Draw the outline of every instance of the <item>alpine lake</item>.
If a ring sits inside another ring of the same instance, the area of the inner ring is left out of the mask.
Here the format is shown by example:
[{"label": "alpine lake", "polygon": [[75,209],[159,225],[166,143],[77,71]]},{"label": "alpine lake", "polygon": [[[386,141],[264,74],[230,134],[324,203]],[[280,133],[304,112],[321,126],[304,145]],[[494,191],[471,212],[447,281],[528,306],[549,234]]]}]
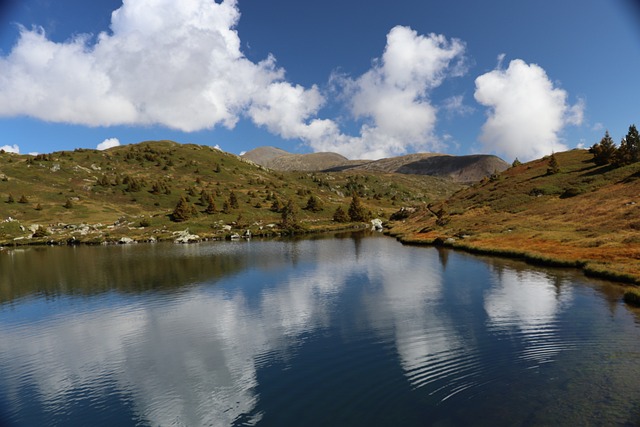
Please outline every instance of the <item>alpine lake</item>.
[{"label": "alpine lake", "polygon": [[405,246],[378,233],[346,233],[293,239],[211,242],[183,245],[169,243],[108,246],[6,248],[0,251],[0,426],[216,426],[585,426],[640,425],[640,312],[622,303],[622,289],[615,284],[586,278],[580,271],[534,267],[515,260],[482,257],[440,248]]}]

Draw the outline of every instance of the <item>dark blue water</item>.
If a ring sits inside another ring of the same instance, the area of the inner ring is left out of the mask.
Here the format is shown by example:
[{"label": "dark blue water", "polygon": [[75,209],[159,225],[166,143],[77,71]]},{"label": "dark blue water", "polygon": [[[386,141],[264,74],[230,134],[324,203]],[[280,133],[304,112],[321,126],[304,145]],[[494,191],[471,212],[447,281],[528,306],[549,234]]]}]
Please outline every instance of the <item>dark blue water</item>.
[{"label": "dark blue water", "polygon": [[205,243],[185,246],[172,244],[4,250],[0,252],[0,425],[19,426],[200,426],[293,426],[640,425],[640,314],[621,303],[620,289],[605,282],[593,282],[570,270],[532,268],[518,262],[480,257],[432,248],[406,247],[385,236],[342,235],[308,240]]}]

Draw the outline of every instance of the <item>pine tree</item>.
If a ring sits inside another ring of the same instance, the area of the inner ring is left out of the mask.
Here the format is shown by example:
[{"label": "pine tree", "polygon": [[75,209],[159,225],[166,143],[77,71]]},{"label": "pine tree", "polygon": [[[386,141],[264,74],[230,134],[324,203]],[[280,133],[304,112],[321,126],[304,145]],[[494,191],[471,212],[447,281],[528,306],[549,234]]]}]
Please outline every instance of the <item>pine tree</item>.
[{"label": "pine tree", "polygon": [[334,213],[333,217],[333,221],[341,223],[344,223],[349,222],[349,217],[342,207],[338,205],[338,207]]},{"label": "pine tree", "polygon": [[283,208],[281,214],[281,223],[284,228],[290,228],[298,226],[298,208],[292,199],[289,199],[287,203]]},{"label": "pine tree", "polygon": [[180,199],[171,215],[171,220],[175,222],[182,222],[187,220],[191,218],[192,212],[192,207],[183,195]]},{"label": "pine tree", "polygon": [[230,199],[225,199],[223,203],[222,211],[221,212],[225,214],[229,214],[231,210],[231,206],[229,200]]},{"label": "pine tree", "polygon": [[68,209],[72,209],[74,206],[72,200],[69,198],[68,198],[63,206],[64,208]]},{"label": "pine tree", "polygon": [[516,157],[513,162],[512,165],[512,167],[516,167],[522,165],[521,161]]},{"label": "pine tree", "polygon": [[12,194],[9,194],[7,198],[7,203],[15,203],[15,200]]},{"label": "pine tree", "polygon": [[28,200],[25,195],[22,195],[18,202],[19,203],[24,204],[28,203]]},{"label": "pine tree", "polygon": [[323,210],[322,204],[320,200],[313,195],[311,195],[307,201],[307,204],[304,209],[307,210],[314,212],[318,212]]},{"label": "pine tree", "polygon": [[629,147],[631,162],[635,163],[636,162],[640,161],[640,135],[635,125],[630,125],[626,138],[627,143]]},{"label": "pine tree", "polygon": [[605,165],[611,163],[616,155],[617,150],[615,144],[610,136],[608,131],[606,131],[604,136],[599,143],[594,144],[589,150],[593,155],[593,160],[596,165]]},{"label": "pine tree", "polygon": [[199,204],[203,206],[207,206],[209,202],[209,194],[203,189],[200,194]]},{"label": "pine tree", "polygon": [[636,125],[631,125],[627,134],[622,140],[616,154],[614,161],[616,166],[622,166],[640,161],[640,136],[635,126]]},{"label": "pine tree", "polygon": [[209,214],[213,214],[217,212],[217,211],[213,197],[210,195],[208,195],[207,204],[207,208],[205,209],[205,213]]},{"label": "pine tree", "polygon": [[549,163],[547,171],[547,175],[551,175],[556,174],[560,172],[560,168],[557,160],[554,153],[552,153],[551,157],[550,155]]},{"label": "pine tree", "polygon": [[369,220],[369,216],[367,212],[361,202],[360,199],[355,192],[352,197],[352,200],[348,210],[348,216],[352,222],[364,222]]},{"label": "pine tree", "polygon": [[236,195],[232,190],[229,195],[229,201],[231,208],[235,209],[239,208],[238,200]]}]

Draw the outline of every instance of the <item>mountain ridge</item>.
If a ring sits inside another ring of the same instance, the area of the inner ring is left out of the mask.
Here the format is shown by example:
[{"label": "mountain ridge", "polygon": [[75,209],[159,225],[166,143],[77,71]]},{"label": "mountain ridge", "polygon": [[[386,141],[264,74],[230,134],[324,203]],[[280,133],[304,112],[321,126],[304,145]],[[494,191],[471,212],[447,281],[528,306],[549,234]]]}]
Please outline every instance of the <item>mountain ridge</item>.
[{"label": "mountain ridge", "polygon": [[459,156],[437,153],[416,153],[375,160],[350,160],[339,154],[330,152],[303,154],[293,154],[275,147],[259,147],[242,155],[242,157],[268,168],[281,171],[321,171],[325,172],[352,171],[363,171],[434,176],[451,179],[456,182],[463,183],[470,183],[478,181],[494,173],[506,170],[510,165],[498,157],[493,155],[480,154]]}]

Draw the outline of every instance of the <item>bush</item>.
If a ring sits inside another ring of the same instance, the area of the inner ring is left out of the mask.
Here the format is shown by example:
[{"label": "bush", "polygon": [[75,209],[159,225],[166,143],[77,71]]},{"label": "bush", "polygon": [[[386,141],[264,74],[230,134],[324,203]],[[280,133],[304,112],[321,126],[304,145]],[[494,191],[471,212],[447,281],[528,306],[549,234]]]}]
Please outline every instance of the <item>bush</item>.
[{"label": "bush", "polygon": [[49,234],[45,228],[41,226],[38,226],[38,227],[31,237],[36,238],[42,238],[48,236]]},{"label": "bush", "polygon": [[569,198],[577,196],[584,193],[583,192],[580,188],[574,187],[570,187],[565,190],[560,196],[560,198],[564,199],[565,198]]}]

